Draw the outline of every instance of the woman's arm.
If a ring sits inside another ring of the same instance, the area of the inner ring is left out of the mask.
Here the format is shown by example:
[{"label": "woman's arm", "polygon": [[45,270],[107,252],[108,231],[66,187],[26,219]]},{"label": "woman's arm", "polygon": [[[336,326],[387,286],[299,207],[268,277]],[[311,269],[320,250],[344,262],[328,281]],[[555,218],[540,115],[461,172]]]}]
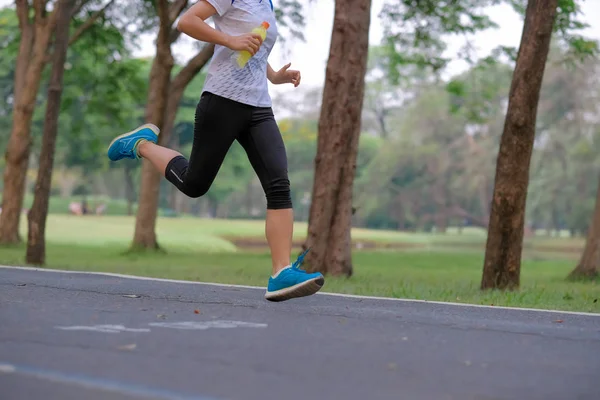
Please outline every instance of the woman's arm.
[{"label": "woman's arm", "polygon": [[273,84],[277,84],[274,81],[274,80],[276,76],[276,71],[274,71],[269,62],[267,65],[267,77],[269,81]]},{"label": "woman's arm", "polygon": [[224,46],[236,51],[246,50],[253,55],[257,52],[262,42],[261,35],[250,33],[237,36],[231,36],[224,33],[213,28],[204,21],[217,13],[216,9],[212,5],[206,1],[200,0],[186,11],[180,19],[177,25],[177,29],[183,33],[197,40]]}]

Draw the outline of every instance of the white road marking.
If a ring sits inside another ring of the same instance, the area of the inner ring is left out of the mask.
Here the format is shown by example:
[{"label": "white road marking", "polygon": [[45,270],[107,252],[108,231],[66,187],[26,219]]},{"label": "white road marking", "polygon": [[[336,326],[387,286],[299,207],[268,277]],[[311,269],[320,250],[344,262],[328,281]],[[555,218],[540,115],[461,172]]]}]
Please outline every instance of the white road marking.
[{"label": "white road marking", "polygon": [[150,329],[144,328],[139,329],[131,328],[127,328],[122,325],[94,325],[92,326],[60,326],[54,327],[57,329],[75,331],[81,330],[86,331],[90,331],[106,333],[134,332],[135,333],[145,333],[150,332]]},{"label": "white road marking", "polygon": [[[315,296],[328,296],[358,299],[410,303],[421,303],[460,307],[471,308],[498,309],[504,310],[525,311],[570,315],[576,315],[596,317],[600,317],[600,313],[581,312],[549,309],[540,309],[520,307],[496,306],[462,303],[396,298],[369,296],[334,293],[324,292],[318,292]],[[32,267],[12,266],[6,266],[0,265],[0,269],[12,269],[52,273],[74,274],[113,277],[125,279],[194,285],[230,288],[249,289],[265,291],[265,287],[203,282],[188,281],[146,277],[113,273],[99,272],[72,271],[53,269],[44,269]]]},{"label": "white road marking", "polygon": [[198,395],[192,395],[175,392],[168,389],[138,385],[131,383],[72,373],[55,370],[45,369],[33,366],[8,364],[0,361],[0,373],[6,373],[27,376],[50,382],[82,387],[93,390],[116,393],[130,397],[146,399],[183,400],[214,400],[216,399]]},{"label": "white road marking", "polygon": [[161,322],[151,323],[148,325],[155,327],[169,328],[187,330],[205,330],[213,328],[218,329],[245,328],[265,328],[269,325],[261,323],[253,323],[238,321],[218,320],[213,321],[197,321],[175,322]]},{"label": "white road marking", "polygon": [[[147,325],[154,327],[188,330],[226,329],[239,328],[267,328],[268,324],[238,321],[224,320],[215,320],[211,321],[194,321],[172,322],[160,322],[150,323]],[[152,331],[146,328],[128,328],[123,325],[101,325],[81,326],[77,325],[75,326],[55,326],[56,329],[71,331],[88,331],[106,333],[119,333],[123,332],[142,333],[147,333]]]},{"label": "white road marking", "polygon": [[16,371],[15,367],[9,364],[0,364],[0,373],[6,373],[8,374],[13,373]]}]

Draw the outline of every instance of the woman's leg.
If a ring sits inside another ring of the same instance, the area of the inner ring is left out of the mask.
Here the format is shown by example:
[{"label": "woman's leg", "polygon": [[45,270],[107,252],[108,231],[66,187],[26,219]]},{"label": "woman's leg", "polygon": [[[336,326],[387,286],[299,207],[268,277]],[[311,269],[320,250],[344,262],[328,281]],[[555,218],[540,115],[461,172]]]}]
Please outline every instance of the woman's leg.
[{"label": "woman's leg", "polygon": [[292,248],[293,230],[293,208],[286,209],[267,209],[266,218],[265,230],[267,241],[271,251],[272,265],[272,275],[276,274],[282,269],[290,265],[290,256]]},{"label": "woman's leg", "polygon": [[276,123],[269,109],[259,108],[254,111],[253,124],[238,140],[247,152],[249,159],[261,182],[267,199],[267,210],[265,231],[267,240],[271,251],[273,275],[289,265],[292,246],[293,228],[293,212],[290,191],[290,184],[287,173],[287,157],[284,143]]},{"label": "woman's leg", "polygon": [[[121,136],[113,141],[112,147],[129,150],[135,154],[123,156],[130,158],[145,158],[172,183],[182,192],[190,197],[200,197],[208,191],[213,182],[232,143],[249,121],[249,108],[236,106],[236,103],[209,93],[204,93],[197,107],[194,129],[194,140],[191,155],[189,161],[178,152],[155,144],[156,140],[152,140],[149,128],[140,128],[128,134]],[[112,154],[119,153],[113,149]],[[153,131],[158,133],[154,126]]]},{"label": "woman's leg", "polygon": [[161,172],[165,172],[168,165],[170,161],[176,157],[182,157],[182,154],[174,150],[164,147],[158,145],[154,143],[148,141],[144,141],[138,145],[137,151],[140,157],[149,160],[156,169]]},{"label": "woman's leg", "polygon": [[[162,170],[165,174],[166,179],[172,183],[181,191],[190,197],[196,198],[202,196],[208,192],[233,142],[246,127],[250,116],[248,107],[222,97],[208,93],[204,93],[198,105],[195,119],[193,144],[189,161],[182,156],[176,156],[171,159]],[[157,162],[162,160],[157,158]]]},{"label": "woman's leg", "polygon": [[251,127],[237,139],[247,152],[250,161],[260,180],[267,199],[266,237],[271,251],[272,265],[272,274],[266,296],[268,300],[278,301],[310,295],[316,292],[322,287],[324,280],[321,274],[308,274],[301,270],[290,268],[290,256],[292,247],[293,225],[293,213],[288,174],[287,157],[284,143],[272,112],[270,108],[257,108],[253,110]]}]

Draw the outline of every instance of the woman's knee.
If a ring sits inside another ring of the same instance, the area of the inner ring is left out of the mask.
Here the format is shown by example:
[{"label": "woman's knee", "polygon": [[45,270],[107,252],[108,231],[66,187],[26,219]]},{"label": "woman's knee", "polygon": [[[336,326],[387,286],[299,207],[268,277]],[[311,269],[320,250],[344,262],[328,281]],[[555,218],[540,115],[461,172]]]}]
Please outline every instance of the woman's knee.
[{"label": "woman's knee", "polygon": [[190,175],[189,162],[182,156],[178,156],[171,160],[167,166],[165,173],[165,177],[181,191],[185,195],[192,198],[198,198],[203,196],[207,193],[211,186],[214,178],[207,178],[206,176],[198,175]]},{"label": "woman's knee", "polygon": [[187,179],[180,189],[183,193],[189,197],[194,198],[198,198],[203,196],[207,194],[212,185],[213,181],[212,179],[199,179]]},{"label": "woman's knee", "polygon": [[193,186],[187,185],[179,189],[185,194],[185,195],[191,198],[199,198],[203,196],[208,192],[209,188],[210,187],[200,186]]}]

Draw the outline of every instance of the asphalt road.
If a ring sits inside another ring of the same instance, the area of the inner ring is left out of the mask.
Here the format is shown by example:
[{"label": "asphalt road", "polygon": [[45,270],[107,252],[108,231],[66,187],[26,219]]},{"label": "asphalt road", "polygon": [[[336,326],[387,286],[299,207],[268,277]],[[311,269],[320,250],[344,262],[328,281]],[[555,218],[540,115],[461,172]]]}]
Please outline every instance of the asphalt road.
[{"label": "asphalt road", "polygon": [[188,399],[205,400],[238,399],[260,400],[281,399],[417,399],[497,400],[502,399],[584,400],[600,399],[600,315],[583,315],[320,295],[279,303],[267,303],[263,298],[264,290],[136,279],[112,276],[0,268],[0,400]]}]

